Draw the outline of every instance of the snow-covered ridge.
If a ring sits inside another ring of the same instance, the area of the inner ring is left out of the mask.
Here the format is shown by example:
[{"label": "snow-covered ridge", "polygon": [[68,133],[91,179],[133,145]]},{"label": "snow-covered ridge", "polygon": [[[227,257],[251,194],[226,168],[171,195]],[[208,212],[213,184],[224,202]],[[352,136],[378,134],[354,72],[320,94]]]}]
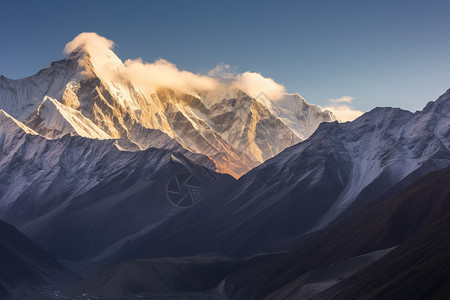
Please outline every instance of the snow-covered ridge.
[{"label": "snow-covered ridge", "polygon": [[[308,231],[323,228],[356,205],[369,201],[404,180],[450,164],[450,91],[420,112],[414,113],[392,108],[377,108],[354,121],[342,124],[337,122],[320,123],[328,118],[332,122],[333,116],[310,105],[299,95],[288,95],[278,100],[254,98],[239,90],[195,95],[185,94],[169,89],[159,89],[149,97],[126,78],[110,79],[91,62],[88,53],[77,53],[24,80],[14,81],[1,79],[0,117],[0,217],[14,222],[34,238],[65,258],[91,258],[102,253],[110,255],[137,241],[149,241],[150,251],[169,250],[183,239],[189,247],[213,250],[220,244],[228,254],[246,255],[273,250],[273,243],[294,239]],[[227,187],[226,191],[209,198],[211,202],[187,212],[181,212],[166,201],[167,184],[173,175],[187,170],[196,174],[212,192]],[[262,162],[229,188],[220,182],[221,176],[201,166],[206,166],[237,177]],[[264,234],[255,237],[257,242],[245,243],[254,233],[254,228],[264,228]],[[191,243],[192,232],[196,233],[200,243]],[[301,143],[301,137],[306,137],[318,126],[318,130]],[[43,98],[31,101],[27,94]],[[80,54],[85,64],[79,64]],[[26,92],[18,91],[23,85]]]},{"label": "snow-covered ridge", "polygon": [[[360,117],[354,121],[341,124],[323,124],[311,137],[308,142],[287,150],[278,159],[277,164],[289,165],[294,159],[302,157],[309,147],[314,147],[318,152],[331,151],[338,148],[345,152],[346,162],[351,169],[350,180],[338,198],[314,229],[323,228],[349,208],[362,192],[376,181],[386,180],[390,182],[398,182],[420,168],[433,168],[446,167],[450,162],[450,89],[436,101],[427,105],[424,110],[414,113],[396,108],[376,108]],[[379,190],[387,189],[387,186],[380,186]]]},{"label": "snow-covered ridge", "polygon": [[[223,83],[214,90],[194,95],[168,89],[158,89],[152,94],[145,93],[124,72],[124,63],[108,48],[78,47],[73,49],[66,59],[54,63],[32,76],[18,80],[0,79],[0,108],[9,113],[13,117],[47,138],[58,138],[68,133],[96,139],[121,139],[117,144],[121,149],[137,151],[153,145],[168,146],[174,140],[186,150],[206,155],[214,160],[217,170],[239,177],[257,165],[274,156],[286,148],[291,146],[310,136],[320,123],[335,120],[333,116],[308,103],[298,95],[285,95],[282,99],[275,101],[258,101],[233,85]],[[148,143],[154,135],[145,129],[158,130],[166,135],[158,135],[158,143]]]},{"label": "snow-covered ridge", "polygon": [[0,110],[0,132],[3,134],[12,134],[18,131],[18,130],[28,134],[36,135],[39,133],[37,133],[33,130],[25,125],[21,122],[17,120],[1,109]]},{"label": "snow-covered ridge", "polygon": [[56,99],[60,99],[64,92],[67,83],[74,79],[78,79],[81,71],[77,59],[66,59],[60,61],[54,62],[34,75],[26,78],[15,80],[8,79],[4,77],[0,77],[0,109],[2,109],[18,120],[23,122],[37,107],[41,102],[45,95]]},{"label": "snow-covered ridge", "polygon": [[295,132],[300,139],[304,140],[314,133],[314,132],[322,122],[333,122],[338,120],[336,118],[331,112],[322,110],[319,106],[307,103],[305,99],[298,94],[284,94],[279,100],[271,100],[264,94],[262,94],[256,99],[265,105],[273,114],[279,118],[290,128]]},{"label": "snow-covered ridge", "polygon": [[[195,253],[214,251],[226,256],[247,257],[259,253],[287,250],[307,233],[324,228],[344,215],[352,213],[376,200],[387,199],[430,171],[450,166],[450,91],[430,104],[422,111],[413,113],[396,108],[377,108],[363,115],[354,121],[343,123],[334,122],[321,124],[318,129],[309,139],[285,150],[240,178],[233,190],[223,195],[220,200],[184,216],[182,225],[173,221],[158,232],[166,237],[168,231],[174,235],[161,241],[161,235],[150,232],[143,238],[133,241],[118,251],[117,258],[132,252],[144,253],[139,249],[145,249],[145,255],[156,255],[165,251],[175,255],[182,255],[187,251]],[[187,249],[174,250],[173,246],[179,244],[188,245]],[[191,232],[195,232],[196,243],[192,243]],[[157,242],[158,249],[151,248]]]},{"label": "snow-covered ridge", "polygon": [[99,128],[90,120],[85,117],[78,111],[68,106],[62,104],[56,100],[49,97],[45,96],[43,101],[31,115],[27,118],[26,123],[44,136],[51,138],[56,138],[64,135],[68,133],[85,137],[97,139],[111,139],[111,137]]},{"label": "snow-covered ridge", "polygon": [[[192,172],[201,182],[207,200],[209,194],[228,182],[233,182],[232,176],[220,175],[201,166],[209,164],[187,151],[193,160],[183,155],[181,151],[151,148],[140,151],[120,151],[116,145],[117,141],[92,139],[67,134],[59,138],[48,139],[34,133],[5,113],[0,110],[0,209],[0,218],[13,223],[41,244],[44,248],[68,257],[86,257],[97,254],[121,239],[159,225],[183,211],[166,201],[166,186],[171,177],[181,172]],[[164,133],[154,131],[155,137]]]}]

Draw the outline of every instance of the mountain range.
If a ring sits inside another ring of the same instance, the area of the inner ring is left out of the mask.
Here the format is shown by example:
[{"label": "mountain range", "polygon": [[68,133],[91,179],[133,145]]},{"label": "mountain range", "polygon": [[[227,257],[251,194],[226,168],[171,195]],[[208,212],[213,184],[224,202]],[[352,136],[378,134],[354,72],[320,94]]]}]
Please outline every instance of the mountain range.
[{"label": "mountain range", "polygon": [[[124,76],[110,81],[108,69],[121,70],[124,63],[111,51],[89,53],[86,47],[80,46],[70,53],[66,59],[53,63],[33,76],[18,80],[0,79],[1,158],[0,211],[1,218],[15,225],[38,241],[46,240],[42,247],[56,251],[62,245],[72,253],[58,253],[58,257],[70,259],[85,258],[111,246],[117,247],[132,235],[140,236],[180,212],[166,201],[164,186],[171,176],[185,169],[208,181],[212,173],[213,181],[204,185],[204,198],[209,198],[209,190],[217,192],[234,181],[214,171],[225,172],[236,177],[297,142],[308,137],[321,122],[336,120],[332,114],[308,103],[298,94],[285,94],[281,100],[271,101],[263,92],[258,100],[233,87],[204,92],[199,97],[162,87],[149,96]],[[64,240],[90,231],[93,219],[107,226],[112,237],[99,238],[100,230],[86,242]],[[110,224],[120,222],[112,212],[112,204],[122,213],[124,202],[131,210],[126,215],[133,215],[134,223],[129,229],[122,226],[119,232],[113,231]],[[61,235],[54,233],[50,239],[45,233],[52,228],[60,228]],[[102,219],[92,206],[98,207],[110,218]],[[129,198],[139,199],[141,204],[128,202]],[[108,203],[106,207],[100,208],[102,202]],[[209,168],[206,174],[201,167]],[[68,218],[73,218],[73,222],[67,223]],[[82,222],[83,217],[91,218]]]},{"label": "mountain range", "polygon": [[[159,88],[149,95],[127,77],[122,61],[110,50],[89,52],[84,45],[80,45],[65,59],[53,63],[33,76],[18,80],[11,80],[0,76],[0,108],[18,121],[45,137],[52,139],[69,134],[96,139],[110,139],[121,140],[118,144],[122,150],[135,151],[147,149],[151,147],[166,148],[181,147],[191,152],[203,154],[213,160],[215,170],[239,177],[257,165],[311,135],[320,123],[337,120],[331,112],[321,110],[318,106],[308,104],[299,94],[284,94],[281,100],[271,100],[263,93],[256,100],[238,88],[225,86],[212,91],[201,92],[197,95],[192,95],[166,88]],[[112,70],[119,74],[111,78]]]},{"label": "mountain range", "polygon": [[[42,274],[66,273],[68,279],[63,291],[76,297],[85,292],[106,296],[147,294],[160,297],[219,297],[245,299],[307,298],[400,297],[405,291],[402,281],[415,285],[418,295],[443,295],[447,265],[443,265],[448,223],[448,167],[450,163],[450,90],[415,113],[396,108],[375,108],[351,122],[340,123],[333,114],[307,102],[299,94],[283,94],[277,99],[270,99],[265,92],[253,96],[235,85],[232,77],[216,79],[220,83],[214,89],[189,91],[163,86],[149,92],[125,71],[125,64],[109,49],[97,51],[82,43],[65,57],[30,77],[14,81],[0,76],[0,219],[12,225],[0,223],[9,233],[2,236],[2,245],[20,244],[6,249],[23,267],[15,280],[8,271],[2,273],[0,291],[4,296],[22,282],[49,283]],[[422,280],[435,267],[440,273],[428,281]],[[421,273],[409,266],[421,257]],[[436,294],[424,292],[439,284]],[[73,273],[84,280],[75,283]],[[72,273],[68,272],[56,259],[60,260]],[[44,265],[43,270],[29,261]]]},{"label": "mountain range", "polygon": [[[391,196],[430,171],[450,166],[450,90],[435,102],[430,102],[423,111],[412,113],[394,108],[377,108],[352,122],[344,123],[323,123],[309,139],[290,148],[252,170],[237,181],[225,196],[221,193],[213,197],[214,201],[206,201],[184,212],[175,219],[167,220],[164,225],[129,243],[116,253],[114,259],[139,258],[149,256],[180,256],[211,252],[234,257],[246,257],[261,253],[288,250],[305,233],[316,231],[345,216],[362,206],[381,198]],[[177,247],[180,243],[186,246]]]},{"label": "mountain range", "polygon": [[[286,299],[307,298],[324,299],[346,298],[381,299],[441,298],[448,289],[448,253],[445,249],[448,244],[449,208],[450,200],[450,167],[429,173],[411,184],[394,196],[381,199],[377,202],[366,205],[346,218],[322,230],[306,235],[293,249],[269,262],[265,262],[236,273],[225,279],[223,290],[232,298],[236,297],[248,299]],[[352,258],[384,249],[388,252],[367,267],[348,264],[336,272],[332,267],[342,262],[348,262]]]}]

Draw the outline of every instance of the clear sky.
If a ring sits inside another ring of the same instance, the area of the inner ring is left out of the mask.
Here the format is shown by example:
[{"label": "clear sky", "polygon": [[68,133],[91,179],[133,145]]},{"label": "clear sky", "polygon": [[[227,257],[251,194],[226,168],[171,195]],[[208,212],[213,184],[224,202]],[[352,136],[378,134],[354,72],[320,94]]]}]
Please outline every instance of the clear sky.
[{"label": "clear sky", "polygon": [[354,98],[352,106],[366,112],[376,106],[395,106],[414,111],[420,109],[429,101],[434,100],[450,87],[450,1],[363,1],[311,0],[303,1],[80,1],[0,1],[0,74],[10,78],[22,78],[33,74],[53,61],[64,57],[62,51],[65,45],[81,32],[90,31],[106,37],[117,44],[115,52],[122,60],[140,57],[150,62],[162,57],[180,68],[194,72],[205,73],[221,62],[236,67],[239,72],[251,71],[260,73],[284,85],[288,92],[298,92],[310,102],[326,107],[328,100],[349,96]]}]

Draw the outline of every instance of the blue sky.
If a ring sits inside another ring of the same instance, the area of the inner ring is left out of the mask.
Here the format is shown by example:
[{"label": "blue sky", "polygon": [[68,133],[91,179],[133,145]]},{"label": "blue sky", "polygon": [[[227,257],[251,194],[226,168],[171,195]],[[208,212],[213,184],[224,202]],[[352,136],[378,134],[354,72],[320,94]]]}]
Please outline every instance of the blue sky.
[{"label": "blue sky", "polygon": [[53,61],[64,57],[62,51],[65,45],[81,32],[91,31],[116,42],[115,52],[122,60],[139,57],[150,62],[161,57],[175,64],[178,68],[196,72],[205,73],[221,62],[236,67],[239,72],[251,71],[260,73],[285,86],[288,92],[298,92],[310,102],[324,106],[332,99],[348,96],[354,97],[352,106],[365,112],[376,106],[394,106],[414,111],[420,109],[429,101],[434,100],[450,87],[450,1],[323,1],[319,0],[299,1],[197,1],[2,1],[0,11],[0,74],[13,78],[21,78],[33,74]]}]

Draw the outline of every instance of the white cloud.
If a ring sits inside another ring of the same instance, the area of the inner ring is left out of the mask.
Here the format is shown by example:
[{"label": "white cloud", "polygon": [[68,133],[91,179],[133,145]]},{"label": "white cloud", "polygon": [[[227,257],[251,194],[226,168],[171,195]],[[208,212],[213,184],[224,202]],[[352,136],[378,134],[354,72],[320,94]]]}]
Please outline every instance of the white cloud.
[{"label": "white cloud", "polygon": [[322,107],[323,110],[327,110],[333,113],[337,118],[340,122],[352,121],[362,115],[363,113],[362,111],[355,109],[347,105],[329,105],[331,106]]},{"label": "white cloud", "polygon": [[351,103],[354,99],[354,97],[350,96],[343,96],[343,97],[332,99],[327,100],[331,103]]},{"label": "white cloud", "polygon": [[329,99],[330,104],[322,108],[323,110],[327,110],[333,113],[337,118],[340,122],[352,121],[363,114],[363,112],[355,108],[343,103],[347,103],[350,104],[355,98],[351,96],[342,96],[344,97]]},{"label": "white cloud", "polygon": [[143,59],[125,60],[125,73],[132,81],[136,83],[145,91],[152,93],[158,88],[168,88],[194,94],[197,92],[202,91],[213,90],[219,83],[216,79],[203,75],[196,74],[186,71],[180,70],[173,64],[163,59],[160,59],[152,63],[146,63],[141,60]]},{"label": "white cloud", "polygon": [[[71,42],[67,43],[64,49],[64,53],[70,53],[78,49],[82,49],[89,54],[96,70],[109,79],[113,79],[117,70],[122,67],[122,62],[115,55],[112,51],[114,47],[114,42],[93,32],[84,32],[75,37]],[[79,63],[82,67],[86,66],[86,61],[80,58]],[[91,76],[94,75],[86,71],[83,75]],[[114,65],[110,64],[112,58],[116,58]]]},{"label": "white cloud", "polygon": [[[141,58],[135,59],[127,59],[124,64],[112,51],[114,47],[114,42],[93,32],[86,32],[80,34],[65,46],[64,51],[70,53],[78,48],[82,48],[89,53],[90,57],[95,69],[96,75],[109,80],[113,80],[120,76],[125,76],[138,85],[146,92],[151,94],[158,88],[169,88],[187,93],[195,94],[202,91],[212,90],[220,86],[227,85],[241,89],[251,97],[255,97],[263,92],[271,99],[276,100],[280,98],[285,89],[283,85],[276,83],[273,79],[264,77],[261,74],[248,71],[238,75],[235,69],[224,63],[220,63],[206,75],[198,74],[183,70],[179,70],[175,64],[163,59],[159,59],[152,63],[144,62]],[[80,66],[86,66],[86,61],[80,60]],[[91,76],[94,74],[87,74],[85,75]]]},{"label": "white cloud", "polygon": [[103,37],[98,35],[97,33],[91,32],[83,32],[74,38],[71,42],[67,43],[64,49],[64,53],[69,53],[81,47],[86,49],[89,52],[93,52],[97,51],[102,53],[106,50],[112,50],[114,47],[114,42]]},{"label": "white cloud", "polygon": [[275,100],[280,99],[285,91],[285,87],[283,85],[276,83],[273,79],[264,77],[261,74],[247,71],[247,72],[237,75],[236,79],[235,86],[241,89],[245,92],[252,97],[257,97],[263,91],[270,99]]},{"label": "white cloud", "polygon": [[219,64],[208,72],[207,75],[211,77],[218,78],[234,78],[237,73],[235,67],[233,68],[228,64],[223,63],[219,63]]},{"label": "white cloud", "polygon": [[276,100],[281,98],[281,94],[285,92],[285,88],[283,85],[276,83],[273,79],[265,77],[258,73],[247,71],[243,73],[239,74],[236,72],[236,68],[224,63],[219,63],[217,66],[208,72],[208,76],[221,79],[225,79],[225,81],[220,81],[224,84],[229,84],[233,87],[240,89],[252,97],[256,97],[263,92],[265,94],[271,99]]},{"label": "white cloud", "polygon": [[[86,32],[80,34],[65,46],[64,50],[67,54],[81,47],[90,55],[97,76],[101,76],[106,79],[113,80],[119,76],[126,76],[144,91],[151,94],[158,88],[169,88],[187,93],[195,94],[202,91],[214,90],[220,86],[228,85],[242,90],[252,97],[256,97],[262,92],[273,100],[280,99],[285,90],[284,86],[276,82],[271,78],[265,77],[258,73],[248,71],[237,75],[236,69],[227,64],[221,63],[204,75],[178,69],[175,64],[163,59],[159,59],[152,63],[145,62],[141,59],[127,59],[124,64],[112,51],[114,47],[114,42],[93,32]],[[350,121],[360,116],[363,112],[348,105],[355,99],[350,96],[344,96],[339,98],[329,99],[330,104],[322,108],[333,112],[340,121]],[[86,66],[86,61],[80,60],[80,66]],[[90,76],[94,74],[85,74]]]}]

